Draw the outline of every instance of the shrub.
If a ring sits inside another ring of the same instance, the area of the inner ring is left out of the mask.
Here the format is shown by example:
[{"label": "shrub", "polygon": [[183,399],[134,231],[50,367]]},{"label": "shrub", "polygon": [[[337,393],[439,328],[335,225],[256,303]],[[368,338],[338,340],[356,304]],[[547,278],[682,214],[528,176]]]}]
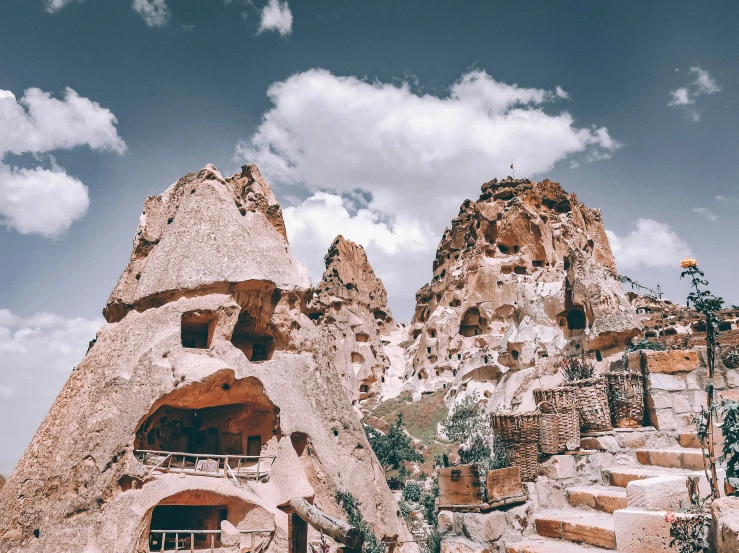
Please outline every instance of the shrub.
[{"label": "shrub", "polygon": [[406,501],[401,500],[398,504],[401,514],[406,522],[410,522],[410,518],[412,510],[410,504]]},{"label": "shrub", "polygon": [[723,416],[723,422],[719,425],[724,437],[723,452],[720,460],[726,462],[726,477],[729,484],[739,490],[739,401],[724,400],[719,407],[719,411]]},{"label": "shrub", "polygon": [[560,371],[563,373],[565,380],[571,382],[591,378],[594,376],[594,371],[595,363],[583,354],[581,357],[573,356],[567,357],[560,361],[558,366]]},{"label": "shrub", "polygon": [[710,549],[709,539],[711,524],[711,516],[704,512],[701,506],[697,505],[692,505],[689,509],[681,509],[680,512],[689,513],[691,516],[676,516],[675,513],[669,512],[665,515],[665,520],[671,524],[670,533],[671,538],[670,547],[677,546],[679,553],[707,553]]},{"label": "shrub", "polygon": [[351,493],[340,490],[336,492],[336,499],[340,506],[342,506],[347,515],[347,520],[350,525],[358,528],[364,537],[363,553],[386,553],[388,548],[379,540],[369,526],[364,520],[359,508],[360,504]]},{"label": "shrub", "polygon": [[722,357],[722,361],[727,368],[739,368],[739,349],[735,348],[728,353]]},{"label": "shrub", "polygon": [[424,492],[421,497],[420,502],[424,510],[424,517],[429,524],[431,524],[435,529],[438,523],[435,500],[439,495],[438,479],[434,477],[430,491]]},{"label": "shrub", "polygon": [[645,338],[626,347],[625,352],[626,353],[639,350],[645,350],[664,351],[668,348],[663,344]]},{"label": "shrub", "polygon": [[414,448],[411,438],[405,431],[403,427],[402,415],[398,413],[395,425],[391,425],[386,435],[365,424],[365,432],[369,442],[379,461],[386,473],[393,470],[399,471],[401,476],[406,475],[405,464],[409,462],[423,462],[423,455]]},{"label": "shrub", "polygon": [[427,537],[425,551],[424,553],[440,553],[441,549],[441,536],[435,528]]},{"label": "shrub", "polygon": [[415,482],[410,482],[405,485],[402,493],[403,499],[407,501],[413,502],[417,502],[420,500],[422,492],[421,486]]}]

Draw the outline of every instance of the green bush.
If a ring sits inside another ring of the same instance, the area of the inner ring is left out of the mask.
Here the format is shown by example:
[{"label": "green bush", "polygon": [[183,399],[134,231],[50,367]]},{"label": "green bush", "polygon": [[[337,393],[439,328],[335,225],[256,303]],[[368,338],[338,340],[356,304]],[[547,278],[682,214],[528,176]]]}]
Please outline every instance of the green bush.
[{"label": "green bush", "polygon": [[441,536],[435,528],[427,537],[426,545],[424,553],[440,553],[441,549]]},{"label": "green bush", "polygon": [[410,482],[405,485],[402,494],[404,500],[412,502],[417,502],[421,499],[422,491],[421,486],[415,482]]},{"label": "green bush", "polygon": [[645,350],[664,351],[668,348],[663,344],[645,338],[641,340],[626,347],[625,352],[626,353],[639,350]]},{"label": "green bush", "polygon": [[369,442],[379,461],[386,473],[395,470],[399,471],[401,477],[407,475],[405,464],[409,462],[423,462],[423,455],[414,448],[411,438],[406,432],[403,427],[402,415],[398,413],[395,425],[391,425],[386,435],[365,424],[365,432]]},{"label": "green bush", "polygon": [[406,522],[410,522],[410,518],[412,510],[410,504],[406,501],[401,500],[398,504],[401,514]]},{"label": "green bush", "polygon": [[369,526],[364,520],[359,508],[360,504],[351,493],[340,490],[336,492],[336,499],[340,506],[342,506],[347,515],[347,520],[350,525],[358,528],[364,537],[363,553],[387,553],[387,548],[376,536]]}]

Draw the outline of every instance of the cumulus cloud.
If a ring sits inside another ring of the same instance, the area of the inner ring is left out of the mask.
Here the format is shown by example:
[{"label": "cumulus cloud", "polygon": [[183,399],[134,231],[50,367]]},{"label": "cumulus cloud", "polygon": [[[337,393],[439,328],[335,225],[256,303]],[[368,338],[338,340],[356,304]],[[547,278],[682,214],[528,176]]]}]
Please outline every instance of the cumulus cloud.
[{"label": "cumulus cloud", "polygon": [[170,11],[165,0],[133,0],[132,5],[133,10],[142,16],[147,26],[152,27],[161,27],[167,24],[171,16]]},{"label": "cumulus cloud", "polygon": [[84,356],[89,342],[104,323],[103,319],[70,318],[48,313],[39,313],[29,317],[18,316],[6,309],[0,309],[0,379],[12,386],[18,375],[30,373],[42,374],[49,370],[69,373]]},{"label": "cumulus cloud", "polygon": [[698,214],[704,218],[711,222],[715,222],[718,218],[710,209],[703,207],[693,208],[692,211]]},{"label": "cumulus cloud", "polygon": [[27,317],[17,315],[6,309],[0,309],[0,384],[0,403],[3,407],[4,416],[0,418],[0,435],[6,437],[6,446],[0,452],[0,473],[9,474],[71,371],[84,357],[89,342],[104,323],[103,319],[70,318],[48,313],[40,313]]},{"label": "cumulus cloud", "polygon": [[45,8],[48,13],[54,13],[60,10],[70,4],[74,2],[83,2],[86,0],[46,0],[45,4]]},{"label": "cumulus cloud", "polygon": [[19,101],[12,92],[0,90],[0,223],[23,234],[34,233],[49,237],[58,236],[86,212],[89,202],[86,187],[77,179],[69,175],[52,161],[50,169],[39,167],[29,169],[10,166],[5,159],[8,154],[34,153],[38,154],[85,145],[94,150],[105,150],[123,154],[127,146],[117,133],[115,116],[97,103],[80,96],[72,89],[67,88],[62,99],[58,99],[36,88],[30,88]]},{"label": "cumulus cloud", "polygon": [[688,107],[696,103],[694,98],[706,94],[708,95],[722,91],[715,80],[710,76],[709,72],[697,66],[690,68],[689,73],[695,76],[694,80],[684,87],[680,87],[670,92],[670,99],[668,106],[684,109],[689,116],[696,122],[700,120],[700,114],[694,107]]},{"label": "cumulus cloud", "polygon": [[[369,193],[368,212],[376,225],[381,224],[388,234],[378,231],[376,244],[386,244],[384,255],[394,246],[399,251],[426,243],[422,269],[428,274],[436,243],[465,198],[478,198],[480,185],[491,178],[506,176],[514,163],[517,175],[534,176],[550,170],[557,162],[571,156],[585,162],[607,158],[620,146],[603,127],[577,127],[569,112],[557,110],[555,105],[568,95],[563,89],[526,88],[497,81],[479,69],[465,74],[442,95],[417,94],[408,83],[390,84],[334,75],[325,70],[313,69],[273,84],[267,93],[274,106],[266,112],[255,134],[237,145],[236,158],[257,163],[265,176],[277,185],[307,188],[310,199],[295,206],[290,216],[297,221],[304,210],[313,213],[316,205],[326,205],[327,197],[316,195],[320,191],[343,197],[356,189]],[[342,215],[337,223],[332,216],[321,221],[322,233],[333,238],[347,222]],[[423,282],[405,283],[407,294]],[[399,264],[409,259],[400,252],[394,257]],[[391,267],[374,267],[380,274]],[[357,217],[349,211],[349,220]],[[329,239],[321,247],[328,248]]]},{"label": "cumulus cloud", "polygon": [[278,0],[269,0],[268,4],[264,6],[261,12],[261,20],[258,33],[272,30],[278,32],[281,36],[285,36],[291,33],[293,17],[287,2]]},{"label": "cumulus cloud", "polygon": [[618,266],[620,270],[642,267],[677,267],[681,259],[692,256],[689,246],[666,224],[650,219],[641,218],[636,223],[636,228],[626,235],[620,236],[610,230],[606,231]]}]

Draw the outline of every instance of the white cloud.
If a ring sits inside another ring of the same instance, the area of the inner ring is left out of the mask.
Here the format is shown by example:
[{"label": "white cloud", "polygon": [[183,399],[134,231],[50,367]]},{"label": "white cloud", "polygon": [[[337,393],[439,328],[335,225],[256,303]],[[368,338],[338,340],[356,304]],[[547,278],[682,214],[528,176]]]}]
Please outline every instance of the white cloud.
[{"label": "white cloud", "polygon": [[[374,221],[387,222],[387,236],[378,231],[378,243],[384,243],[389,265],[375,268],[378,273],[394,270],[397,264],[408,260],[402,253],[388,254],[390,246],[400,241],[427,245],[422,261],[424,278],[428,278],[436,244],[463,200],[478,197],[481,183],[510,174],[509,165],[515,164],[517,176],[533,176],[550,170],[558,161],[574,156],[582,163],[608,157],[620,146],[603,127],[577,127],[568,111],[546,112],[562,99],[562,92],[511,85],[495,80],[483,71],[471,71],[462,76],[443,96],[417,94],[408,83],[389,84],[333,75],[326,70],[313,69],[273,84],[267,92],[274,106],[264,114],[263,121],[251,138],[237,144],[236,158],[257,163],[267,179],[281,187],[283,197],[289,194],[284,185],[308,188],[309,195],[322,190],[343,197],[359,188],[368,194],[367,209]],[[342,215],[337,221],[331,216],[320,221],[323,251],[347,223]],[[423,281],[405,281],[401,292],[411,295]],[[311,204],[298,206],[293,217],[300,215]],[[295,250],[310,267],[311,262],[297,246]]]},{"label": "white cloud", "polygon": [[10,386],[16,386],[26,373],[41,375],[48,371],[71,372],[72,368],[84,357],[89,342],[104,323],[103,319],[68,318],[50,313],[39,313],[30,317],[17,316],[7,309],[0,309],[0,380]]},{"label": "white cloud", "polygon": [[74,221],[84,215],[89,205],[87,189],[82,182],[57,168],[49,170],[38,167],[33,169],[15,168],[0,164],[0,198],[4,201],[0,202],[0,223],[23,234],[35,233],[48,237],[55,237],[65,232]]},{"label": "white cloud", "polygon": [[77,2],[81,3],[86,0],[46,0],[45,4],[45,8],[48,13],[54,13],[60,10],[73,2]]},{"label": "white cloud", "polygon": [[74,90],[66,88],[63,99],[53,98],[50,94],[37,88],[26,89],[24,96],[19,100],[9,91],[0,91],[0,154],[11,153],[18,154],[26,152],[39,153],[85,145],[97,150],[108,150],[123,154],[126,148],[124,141],[118,135],[115,126],[117,120],[111,111],[101,107],[98,103],[78,95]]},{"label": "white cloud", "polygon": [[710,209],[703,207],[693,208],[692,211],[698,214],[706,219],[711,222],[715,222],[718,218]]},{"label": "white cloud", "polygon": [[696,109],[686,106],[692,106],[695,102],[696,97],[706,94],[710,95],[722,91],[715,80],[710,76],[709,72],[697,66],[690,68],[689,73],[695,76],[695,80],[688,84],[687,86],[678,88],[670,92],[671,99],[668,104],[668,106],[680,108],[684,110],[692,120],[696,122],[700,120],[700,114]]},{"label": "white cloud", "polygon": [[133,10],[141,15],[148,27],[161,27],[167,24],[171,16],[170,10],[166,3],[166,0],[133,0],[132,5]]},{"label": "white cloud", "polygon": [[614,255],[618,266],[620,270],[642,267],[678,267],[680,260],[692,256],[689,246],[666,224],[650,219],[641,218],[636,223],[636,229],[624,236],[619,236],[610,230],[606,231]]},{"label": "white cloud", "polygon": [[293,17],[287,2],[278,0],[269,0],[268,4],[263,7],[261,14],[261,21],[258,33],[271,30],[277,31],[281,36],[285,36],[291,33]]},{"label": "white cloud", "polygon": [[77,179],[69,175],[52,161],[51,170],[40,167],[29,169],[10,166],[5,160],[6,155],[28,153],[38,154],[85,145],[95,150],[107,150],[122,154],[126,148],[125,142],[117,135],[115,115],[97,103],[80,96],[72,89],[66,89],[63,99],[57,99],[39,89],[30,88],[19,101],[12,92],[0,90],[0,223],[21,233],[35,233],[50,237],[58,236],[86,212],[89,202],[86,187]]}]

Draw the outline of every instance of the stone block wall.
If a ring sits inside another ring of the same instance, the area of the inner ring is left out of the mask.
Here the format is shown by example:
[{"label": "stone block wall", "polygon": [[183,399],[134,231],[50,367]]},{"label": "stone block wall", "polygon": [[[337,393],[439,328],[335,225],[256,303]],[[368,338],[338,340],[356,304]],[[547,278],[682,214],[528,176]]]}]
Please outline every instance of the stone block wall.
[{"label": "stone block wall", "polygon": [[[706,406],[706,387],[708,383],[705,347],[696,349],[659,351],[643,350],[630,353],[628,357],[630,370],[642,370],[645,377],[647,423],[662,431],[671,432],[678,434],[695,434],[695,427],[693,421],[694,415]],[[732,397],[739,393],[739,370],[726,368],[717,358],[714,377],[714,390],[717,399]]]}]

